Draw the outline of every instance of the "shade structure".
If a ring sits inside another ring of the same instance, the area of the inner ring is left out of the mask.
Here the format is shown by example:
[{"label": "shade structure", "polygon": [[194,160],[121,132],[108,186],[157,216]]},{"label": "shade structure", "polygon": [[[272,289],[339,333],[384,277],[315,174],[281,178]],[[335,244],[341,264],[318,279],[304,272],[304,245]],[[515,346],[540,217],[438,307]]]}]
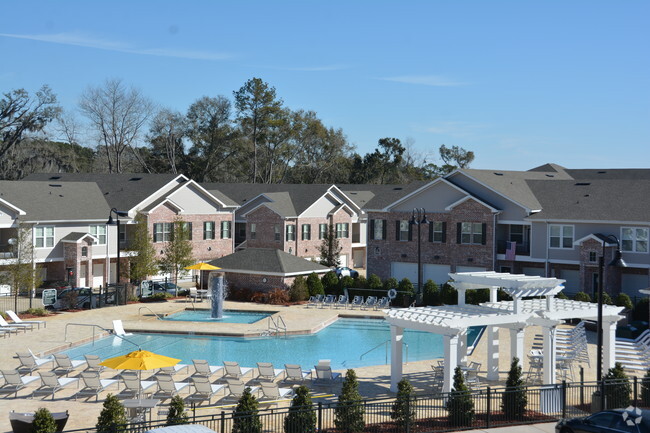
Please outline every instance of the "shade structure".
[{"label": "shade structure", "polygon": [[189,266],[188,266],[183,269],[190,270],[198,270],[202,271],[207,270],[215,270],[222,269],[204,262],[199,262],[199,263]]},{"label": "shade structure", "polygon": [[130,370],[148,370],[173,366],[180,362],[180,359],[173,358],[161,355],[145,350],[138,350],[127,354],[107,359],[99,364],[113,369]]}]

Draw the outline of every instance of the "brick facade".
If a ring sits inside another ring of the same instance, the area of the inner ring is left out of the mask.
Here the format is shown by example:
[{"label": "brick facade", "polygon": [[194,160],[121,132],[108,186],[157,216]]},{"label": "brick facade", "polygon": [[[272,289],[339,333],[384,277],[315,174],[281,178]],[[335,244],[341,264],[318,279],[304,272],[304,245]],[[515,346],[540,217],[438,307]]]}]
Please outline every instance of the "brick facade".
[{"label": "brick facade", "polygon": [[[265,206],[261,206],[246,215],[247,224],[246,243],[247,247],[256,248],[270,248],[283,249],[285,234],[284,222],[280,216]],[[278,240],[275,239],[275,233],[274,228],[276,224],[280,226],[280,235]],[[251,224],[255,224],[256,228],[254,240],[251,235]]]},{"label": "brick facade", "polygon": [[[470,266],[483,267],[489,270],[493,269],[495,247],[493,243],[494,223],[492,213],[490,209],[473,200],[468,200],[455,207],[449,212],[441,213],[427,213],[428,220],[432,222],[437,221],[446,223],[445,242],[429,242],[429,235],[430,225],[421,225],[421,259],[423,264],[442,264],[451,266],[451,271],[455,272],[457,266]],[[396,240],[396,221],[403,220],[410,220],[412,212],[369,212],[368,220],[378,219],[386,221],[386,240],[375,240],[373,235],[370,231],[371,224],[368,224],[367,250],[368,254],[368,275],[375,274],[383,279],[391,277],[391,262],[406,262],[417,263],[417,240],[418,226],[410,226],[412,231],[411,240]],[[485,227],[485,244],[469,244],[457,243],[458,224],[463,222],[480,223]]]},{"label": "brick facade", "polygon": [[[86,283],[85,286],[90,286],[92,281],[92,260],[93,246],[92,239],[87,237],[78,243],[67,242],[63,244],[64,257],[63,268],[64,279],[70,283],[73,287],[81,286],[81,278],[85,278]],[[71,279],[66,273],[68,268],[72,269],[73,273]],[[81,275],[82,264],[86,264],[85,271],[85,275]],[[82,251],[86,247],[86,254],[84,257]]]}]

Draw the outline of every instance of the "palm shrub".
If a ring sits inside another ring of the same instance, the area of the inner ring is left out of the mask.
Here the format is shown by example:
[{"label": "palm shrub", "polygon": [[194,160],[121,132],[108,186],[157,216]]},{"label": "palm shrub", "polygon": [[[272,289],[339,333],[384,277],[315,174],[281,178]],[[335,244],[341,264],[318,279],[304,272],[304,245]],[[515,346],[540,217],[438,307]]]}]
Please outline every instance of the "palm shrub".
[{"label": "palm shrub", "polygon": [[111,394],[108,394],[103,404],[103,408],[98,418],[96,426],[98,433],[106,433],[111,432],[111,433],[124,431],[127,421],[125,414],[124,407],[118,398],[118,397]]},{"label": "palm shrub", "polygon": [[424,305],[431,306],[440,305],[441,303],[440,294],[440,290],[437,284],[432,280],[430,279],[426,281],[423,287],[423,301]]},{"label": "palm shrub", "polygon": [[591,298],[587,293],[583,292],[577,292],[574,296],[574,300],[584,302],[591,302]]},{"label": "palm shrub", "polygon": [[172,397],[170,402],[169,409],[166,421],[166,425],[168,426],[172,425],[185,424],[189,423],[188,416],[185,411],[184,402],[183,398],[178,395]]},{"label": "palm shrub", "polygon": [[331,271],[323,276],[321,281],[324,289],[325,294],[334,294],[338,293],[338,288],[339,280],[335,272]]},{"label": "palm shrub", "polygon": [[628,310],[632,310],[634,307],[630,298],[626,293],[619,293],[616,298],[616,300],[615,305],[623,307]]},{"label": "palm shrub", "polygon": [[262,433],[262,424],[258,412],[258,408],[259,404],[257,400],[251,393],[251,389],[247,387],[239,400],[237,405],[233,414],[233,422],[232,433]]},{"label": "palm shrub", "polygon": [[294,397],[289,408],[288,413],[284,421],[284,433],[315,433],[317,419],[309,393],[309,388],[303,385],[296,389]]},{"label": "palm shrub", "polygon": [[458,303],[458,293],[456,289],[447,282],[441,287],[441,293],[442,303],[446,305],[453,305]]},{"label": "palm shrub", "polygon": [[303,276],[297,276],[294,281],[289,290],[289,299],[293,302],[297,302],[307,300],[309,296],[309,292],[307,284]]},{"label": "palm shrub", "polygon": [[54,433],[58,431],[58,427],[54,418],[50,411],[46,408],[40,408],[35,412],[32,426],[34,433]]},{"label": "palm shrub", "polygon": [[617,362],[614,367],[609,369],[607,375],[603,378],[605,383],[605,390],[606,404],[608,408],[619,407],[626,407],[630,405],[631,386],[627,375],[623,369],[622,364]]},{"label": "palm shrub", "polygon": [[322,295],[325,294],[323,284],[320,279],[316,273],[312,272],[307,278],[307,281],[306,281],[310,296]]},{"label": "palm shrub", "polygon": [[454,427],[472,426],[475,415],[475,406],[470,391],[464,382],[463,374],[460,367],[456,367],[454,373],[454,382],[453,387],[446,405],[448,412],[449,420],[449,424]]},{"label": "palm shrub", "polygon": [[650,370],[648,370],[642,379],[641,386],[641,398],[643,406],[647,406],[646,407],[650,405]]},{"label": "palm shrub", "polygon": [[414,389],[408,380],[402,379],[398,384],[398,390],[395,401],[392,406],[391,415],[391,419],[395,420],[400,428],[407,429],[409,425],[412,425],[416,415],[414,395]]},{"label": "palm shrub", "polygon": [[511,366],[506,383],[506,387],[502,397],[501,408],[507,419],[520,419],[523,417],[527,404],[527,396],[522,375],[522,368],[519,363],[519,359],[515,356],[512,361]]},{"label": "palm shrub", "polygon": [[342,386],[342,390],[339,396],[337,405],[335,408],[335,418],[334,423],[339,431],[347,433],[354,433],[363,432],[365,425],[364,416],[365,410],[358,389],[358,383],[356,374],[353,369],[348,369]]}]

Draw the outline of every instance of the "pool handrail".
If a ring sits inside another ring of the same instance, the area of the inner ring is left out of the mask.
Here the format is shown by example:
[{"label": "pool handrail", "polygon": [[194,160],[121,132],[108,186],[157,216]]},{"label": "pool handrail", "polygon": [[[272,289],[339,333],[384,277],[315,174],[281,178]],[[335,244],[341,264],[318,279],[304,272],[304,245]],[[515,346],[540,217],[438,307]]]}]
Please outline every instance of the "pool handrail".
[{"label": "pool handrail", "polygon": [[[379,344],[365,352],[360,356],[359,360],[362,360],[364,356],[373,351],[381,347],[381,346],[385,346],[386,350],[385,359],[385,363],[388,364],[388,347],[391,340],[389,339]],[[408,345],[406,342],[402,342],[403,346],[406,346],[405,364],[408,364]]]},{"label": "pool handrail", "polygon": [[140,306],[138,310],[138,315],[141,315],[141,311],[142,309],[146,309],[150,312],[160,320],[162,320],[165,318],[156,313],[148,307],[146,306]]},{"label": "pool handrail", "polygon": [[98,328],[110,334],[112,333],[114,336],[126,341],[136,346],[140,350],[142,350],[140,345],[123,336],[113,333],[112,330],[103,327],[95,324],[75,323],[67,323],[65,327],[64,338],[64,342],[68,343],[67,338],[68,326],[80,326],[93,327],[93,332],[92,343],[94,346],[95,338],[95,328]]}]

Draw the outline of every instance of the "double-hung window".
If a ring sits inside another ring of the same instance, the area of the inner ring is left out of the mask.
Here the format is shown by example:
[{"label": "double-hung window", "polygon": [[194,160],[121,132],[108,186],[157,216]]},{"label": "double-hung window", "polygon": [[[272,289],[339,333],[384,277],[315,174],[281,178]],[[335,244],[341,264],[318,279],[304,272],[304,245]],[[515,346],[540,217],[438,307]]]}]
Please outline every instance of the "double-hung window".
[{"label": "double-hung window", "polygon": [[411,230],[410,225],[408,220],[399,220],[396,224],[397,233],[396,235],[396,239],[400,241],[406,241],[410,240],[411,235],[410,237]]},{"label": "double-hung window", "polygon": [[289,241],[294,241],[295,239],[295,225],[287,225],[286,228],[286,240]]},{"label": "double-hung window", "polygon": [[[90,234],[97,238],[96,246],[97,245],[106,245],[106,225],[91,225],[90,228]],[[123,227],[121,224],[120,229]]]},{"label": "double-hung window", "polygon": [[429,223],[429,242],[445,243],[445,229],[446,223],[439,221],[433,221]]},{"label": "double-hung window", "polygon": [[190,222],[181,222],[181,227],[184,239],[187,240],[191,241],[192,239],[192,223]]},{"label": "double-hung window", "polygon": [[621,230],[621,247],[622,251],[630,252],[647,253],[648,251],[648,228],[630,227],[623,227]]},{"label": "double-hung window", "polygon": [[311,238],[311,225],[309,224],[302,224],[301,231],[302,231],[302,235],[301,239],[304,240],[310,240]]},{"label": "double-hung window", "polygon": [[320,240],[324,239],[327,235],[328,229],[328,225],[326,224],[319,224],[319,238]]},{"label": "double-hung window", "polygon": [[275,224],[274,227],[274,240],[276,241],[280,241],[281,239],[281,231],[280,224]]},{"label": "double-hung window", "polygon": [[386,240],[386,220],[380,219],[372,219],[370,222],[371,239],[376,240]]},{"label": "double-hung window", "polygon": [[230,239],[231,237],[231,221],[222,221],[221,224],[221,239]]},{"label": "double-hung window", "polygon": [[256,223],[250,223],[250,239],[256,239]]},{"label": "double-hung window", "polygon": [[550,248],[554,248],[569,249],[573,248],[574,232],[574,226],[570,225],[549,225],[549,244]]},{"label": "double-hung window", "polygon": [[203,223],[203,239],[206,240],[214,240],[215,238],[215,222],[211,221],[207,221]]},{"label": "double-hung window", "polygon": [[172,236],[172,223],[153,223],[153,242],[166,242],[171,240]]},{"label": "double-hung window", "polygon": [[54,246],[54,226],[41,226],[34,228],[34,246],[37,248],[49,248]]},{"label": "double-hung window", "polygon": [[336,238],[348,238],[349,236],[349,224],[347,223],[337,223],[336,226]]},{"label": "double-hung window", "polygon": [[485,242],[484,224],[480,223],[464,222],[459,224],[460,232],[459,243],[464,244],[484,244]]}]

